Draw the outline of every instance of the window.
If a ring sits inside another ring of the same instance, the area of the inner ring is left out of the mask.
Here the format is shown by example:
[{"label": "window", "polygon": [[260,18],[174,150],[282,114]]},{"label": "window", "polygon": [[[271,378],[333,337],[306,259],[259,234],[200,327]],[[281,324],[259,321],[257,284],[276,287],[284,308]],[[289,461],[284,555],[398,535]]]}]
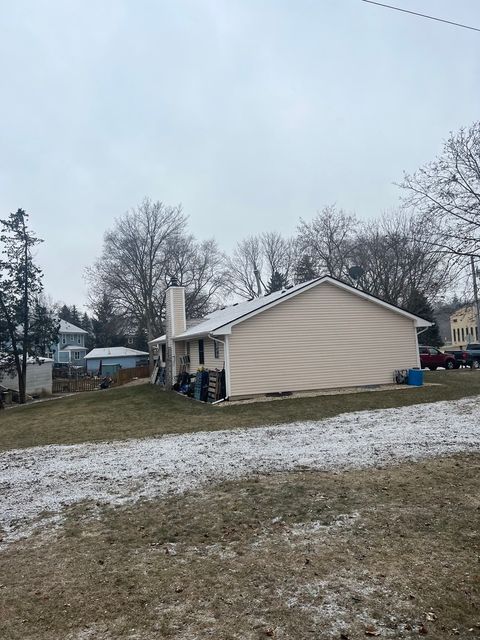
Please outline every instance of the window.
[{"label": "window", "polygon": [[462,326],[461,331],[462,341],[464,341],[465,335],[464,329]]},{"label": "window", "polygon": [[127,339],[127,343],[129,344],[133,344],[134,342],[134,338],[131,336],[130,335]]},{"label": "window", "polygon": [[219,344],[218,342],[214,340],[214,358],[217,359],[220,357],[219,354]]},{"label": "window", "polygon": [[439,351],[437,349],[433,348],[429,348],[428,350],[431,356],[432,355],[438,355],[439,353]]},{"label": "window", "polygon": [[81,336],[79,335],[78,334],[77,339],[78,344],[81,344]]},{"label": "window", "polygon": [[199,365],[203,365],[205,361],[204,356],[204,341],[205,340],[202,339],[198,340],[198,353]]},{"label": "window", "polygon": [[62,344],[66,344],[66,336],[64,335],[62,335]]},{"label": "window", "polygon": [[161,344],[161,361],[165,363],[166,361],[166,344]]},{"label": "window", "polygon": [[79,360],[81,357],[80,351],[75,351],[74,354],[74,360]]}]

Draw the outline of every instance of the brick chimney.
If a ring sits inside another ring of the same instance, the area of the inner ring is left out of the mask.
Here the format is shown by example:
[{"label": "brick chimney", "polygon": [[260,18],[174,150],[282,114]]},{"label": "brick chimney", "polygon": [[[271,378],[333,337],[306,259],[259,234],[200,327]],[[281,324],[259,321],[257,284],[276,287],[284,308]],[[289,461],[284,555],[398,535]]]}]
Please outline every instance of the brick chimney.
[{"label": "brick chimney", "polygon": [[172,388],[177,371],[174,337],[186,331],[185,299],[185,288],[179,285],[176,279],[172,278],[166,292],[166,384],[167,388]]}]

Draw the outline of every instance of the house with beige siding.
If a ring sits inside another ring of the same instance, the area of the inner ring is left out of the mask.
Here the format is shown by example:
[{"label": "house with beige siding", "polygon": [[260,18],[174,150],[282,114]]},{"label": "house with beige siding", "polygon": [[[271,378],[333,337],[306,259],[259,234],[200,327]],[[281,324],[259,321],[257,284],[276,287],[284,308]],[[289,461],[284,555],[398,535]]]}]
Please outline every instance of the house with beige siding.
[{"label": "house with beige siding", "polygon": [[460,348],[464,348],[467,344],[477,342],[479,341],[479,333],[477,321],[476,312],[474,305],[467,305],[454,312],[450,317],[451,338],[452,346]]},{"label": "house with beige siding", "polygon": [[157,346],[174,378],[181,371],[195,373],[199,367],[211,370],[225,370],[226,397],[233,399],[249,398],[262,395],[392,383],[394,370],[420,367],[417,330],[431,326],[430,322],[331,277],[324,276],[271,294],[217,310],[201,320],[189,325],[185,316],[185,292],[183,287],[174,285],[167,289],[166,335],[152,341],[151,346]]}]

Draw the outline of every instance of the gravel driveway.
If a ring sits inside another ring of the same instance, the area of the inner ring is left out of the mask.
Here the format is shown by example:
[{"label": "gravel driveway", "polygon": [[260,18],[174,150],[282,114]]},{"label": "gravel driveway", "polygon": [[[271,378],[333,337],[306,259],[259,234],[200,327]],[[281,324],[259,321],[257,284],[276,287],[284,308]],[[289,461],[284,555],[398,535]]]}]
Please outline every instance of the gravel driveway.
[{"label": "gravel driveway", "polygon": [[58,519],[64,507],[83,500],[118,504],[139,499],[181,492],[206,484],[248,475],[306,467],[318,470],[336,470],[383,465],[403,460],[415,460],[437,455],[480,451],[480,397],[459,400],[373,411],[349,413],[323,420],[255,428],[196,433],[126,441],[64,446],[55,445],[8,451],[0,455],[0,527],[4,528],[3,543],[28,535],[41,515],[48,512]]}]

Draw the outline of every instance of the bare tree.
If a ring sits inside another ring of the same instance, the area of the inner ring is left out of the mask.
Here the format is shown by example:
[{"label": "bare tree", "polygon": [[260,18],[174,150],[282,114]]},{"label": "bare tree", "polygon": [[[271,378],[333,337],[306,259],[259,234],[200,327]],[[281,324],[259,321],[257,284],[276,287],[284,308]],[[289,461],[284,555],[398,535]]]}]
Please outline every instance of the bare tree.
[{"label": "bare tree", "polygon": [[337,209],[335,205],[325,206],[310,222],[301,219],[298,228],[298,236],[297,240],[299,249],[298,256],[300,261],[304,256],[309,256],[310,266],[318,275],[325,274],[341,279],[349,279],[348,270],[352,263],[352,252],[353,242],[358,225],[356,217],[346,213],[341,209]]},{"label": "bare tree", "polygon": [[427,164],[411,175],[405,174],[403,181],[399,186],[405,190],[405,203],[423,216],[430,225],[435,227],[442,232],[435,240],[436,249],[460,256],[480,256],[480,122],[475,122],[472,126],[451,134],[444,144],[442,153],[434,160]]},{"label": "bare tree", "polygon": [[274,276],[286,284],[290,280],[293,271],[295,255],[294,250],[294,241],[289,238],[285,238],[278,232],[271,231],[254,236],[250,236],[237,243],[232,256],[228,262],[229,283],[231,292],[246,298],[258,297],[269,291],[269,284]]},{"label": "bare tree", "polygon": [[180,206],[172,207],[146,199],[140,205],[116,220],[113,229],[105,233],[102,255],[86,273],[91,286],[91,297],[97,299],[107,290],[117,310],[121,310],[125,316],[130,317],[139,322],[144,320],[149,339],[153,338],[161,330],[161,319],[159,313],[165,282],[165,269],[167,262],[167,250],[173,239],[181,234],[187,222]]},{"label": "bare tree", "polygon": [[203,316],[222,302],[223,296],[227,288],[226,282],[227,278],[226,261],[225,255],[220,250],[215,239],[210,239],[198,242],[192,235],[183,235],[173,239],[167,252],[167,259],[166,274],[175,276],[178,282],[186,288],[186,315],[190,318],[198,318]]},{"label": "bare tree", "polygon": [[449,257],[436,251],[426,240],[439,238],[437,232],[419,216],[413,217],[399,211],[361,226],[352,246],[351,258],[355,264],[361,268],[362,274],[358,280],[358,287],[393,304],[411,308],[421,295],[433,303],[455,281],[457,270]]},{"label": "bare tree", "polygon": [[262,295],[261,287],[259,283],[260,274],[263,269],[263,254],[260,237],[258,236],[250,236],[238,242],[228,263],[228,270],[229,274],[228,278],[231,292],[246,298],[253,298]]},{"label": "bare tree", "polygon": [[173,277],[186,287],[187,313],[202,314],[216,304],[215,296],[224,285],[222,267],[223,256],[213,240],[198,243],[191,235],[186,233],[186,218],[180,206],[173,207],[145,199],[140,206],[116,220],[113,229],[105,234],[102,255],[87,272],[92,306],[107,292],[113,306],[113,311],[120,314],[135,325],[145,327],[149,340],[158,335],[164,330],[165,304],[165,294],[169,281]]}]

